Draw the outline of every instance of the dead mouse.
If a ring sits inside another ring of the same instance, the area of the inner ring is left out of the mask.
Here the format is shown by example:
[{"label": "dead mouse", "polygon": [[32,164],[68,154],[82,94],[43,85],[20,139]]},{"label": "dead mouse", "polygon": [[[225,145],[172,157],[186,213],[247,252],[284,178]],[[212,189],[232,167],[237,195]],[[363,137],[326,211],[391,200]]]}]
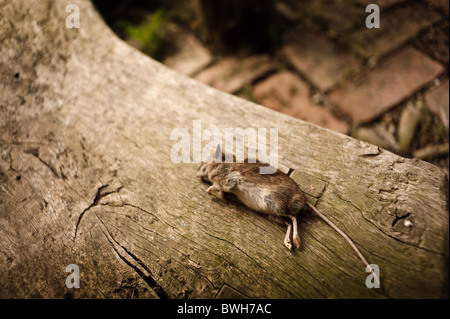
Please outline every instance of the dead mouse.
[{"label": "dead mouse", "polygon": [[214,156],[200,166],[197,172],[197,176],[206,182],[213,184],[207,189],[207,193],[211,196],[213,191],[217,192],[217,197],[224,198],[224,193],[229,193],[233,194],[244,204],[248,207],[256,211],[280,218],[283,220],[287,227],[284,244],[289,249],[298,249],[300,246],[300,239],[298,233],[297,216],[304,208],[308,207],[345,238],[371,272],[374,274],[375,280],[379,282],[378,278],[370,265],[349,237],[325,216],[315,207],[309,203],[297,184],[287,175],[279,170],[272,174],[260,174],[260,167],[269,165],[260,162],[250,163],[247,158],[243,163],[236,163],[234,159],[232,163],[223,162],[225,155],[221,152],[219,144],[214,155]]}]

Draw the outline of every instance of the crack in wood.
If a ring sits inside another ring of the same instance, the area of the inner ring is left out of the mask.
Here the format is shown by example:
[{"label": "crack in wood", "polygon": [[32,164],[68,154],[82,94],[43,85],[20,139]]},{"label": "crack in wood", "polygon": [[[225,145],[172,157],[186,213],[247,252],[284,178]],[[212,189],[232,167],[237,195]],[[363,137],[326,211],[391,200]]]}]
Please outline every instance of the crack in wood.
[{"label": "crack in wood", "polygon": [[35,157],[53,173],[55,177],[60,178],[62,178],[61,177],[53,166],[48,163],[42,159],[39,155],[39,149],[37,148],[29,148],[24,150],[24,153],[29,154]]},{"label": "crack in wood", "polygon": [[76,239],[77,234],[79,225],[86,212],[90,210],[92,208],[98,205],[101,199],[109,195],[120,191],[123,187],[124,186],[120,186],[117,188],[103,193],[102,191],[107,188],[110,184],[106,184],[101,186],[100,186],[97,190],[96,194],[92,203],[81,212],[78,218],[76,223],[74,237],[73,241],[77,240]]},{"label": "crack in wood", "polygon": [[291,176],[292,172],[293,174],[294,169],[290,168],[289,168],[288,172],[286,174],[289,176]]},{"label": "crack in wood", "polygon": [[[104,223],[99,216],[95,213],[96,216],[102,225],[102,231],[115,252],[122,261],[136,272],[156,294],[160,299],[170,299],[169,295],[165,291],[156,281],[152,276],[152,273],[142,260],[141,260],[135,255],[122,245],[116,240],[114,238],[108,230],[107,226]],[[119,252],[117,246],[121,248],[126,254],[128,256],[138,264],[136,265],[134,264]],[[139,268],[143,268],[143,270]]]},{"label": "crack in wood", "polygon": [[327,190],[329,185],[329,183],[325,181],[323,182],[325,183],[323,188],[321,192],[319,193],[317,197],[316,196],[317,201],[315,205],[316,206],[318,206],[319,205],[321,201],[323,196]]},{"label": "crack in wood", "polygon": [[411,215],[411,213],[409,212],[401,216],[398,216],[397,211],[397,207],[395,207],[395,212],[394,210],[395,216],[395,218],[393,222],[392,223],[391,227],[394,227],[398,221],[403,220],[401,219],[405,219]]}]

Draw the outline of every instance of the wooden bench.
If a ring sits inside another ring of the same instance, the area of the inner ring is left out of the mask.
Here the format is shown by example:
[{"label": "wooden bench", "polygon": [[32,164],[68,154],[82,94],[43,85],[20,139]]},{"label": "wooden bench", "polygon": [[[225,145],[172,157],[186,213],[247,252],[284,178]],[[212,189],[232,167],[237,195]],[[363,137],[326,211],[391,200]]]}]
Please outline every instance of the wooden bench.
[{"label": "wooden bench", "polygon": [[[49,298],[238,298],[448,298],[448,179],[444,172],[427,162],[404,158],[377,147],[287,116],[209,87],[178,74],[127,45],[108,28],[89,1],[0,1],[0,42],[0,297]],[[379,267],[382,289],[366,287],[365,267],[344,239],[311,212],[299,217],[301,249],[292,253],[283,244],[285,228],[235,202],[212,198],[205,193],[207,186],[196,178],[197,163],[172,163],[169,154],[176,141],[169,138],[174,128],[187,128],[192,135],[192,122],[201,119],[202,128],[278,128],[279,164],[300,186],[310,201],[350,236],[368,260]],[[80,269],[80,289],[66,289],[66,266],[75,263]],[[80,8],[80,28],[66,28],[66,6],[74,2]]]}]

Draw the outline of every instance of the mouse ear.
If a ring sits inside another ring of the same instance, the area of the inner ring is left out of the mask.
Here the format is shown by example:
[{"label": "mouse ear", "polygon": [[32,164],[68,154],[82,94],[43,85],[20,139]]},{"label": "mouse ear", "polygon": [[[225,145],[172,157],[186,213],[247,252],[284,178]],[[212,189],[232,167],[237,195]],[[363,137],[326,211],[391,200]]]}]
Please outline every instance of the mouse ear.
[{"label": "mouse ear", "polygon": [[217,161],[222,160],[222,153],[221,149],[220,144],[218,144],[216,150],[214,154],[214,160]]}]

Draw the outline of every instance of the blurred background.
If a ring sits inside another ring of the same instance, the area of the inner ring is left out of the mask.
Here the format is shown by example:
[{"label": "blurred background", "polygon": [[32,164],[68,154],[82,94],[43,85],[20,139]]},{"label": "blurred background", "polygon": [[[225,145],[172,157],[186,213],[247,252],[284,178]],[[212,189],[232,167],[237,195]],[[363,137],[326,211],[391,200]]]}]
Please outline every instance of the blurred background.
[{"label": "blurred background", "polygon": [[[283,113],[374,144],[403,156],[423,159],[440,167],[449,175],[449,0],[443,0],[346,0],[182,0],[93,0],[95,6],[113,31],[120,37],[146,54],[179,72],[220,90],[233,94]],[[366,18],[372,13],[365,10],[370,2],[380,7],[380,28],[366,28]]]}]

